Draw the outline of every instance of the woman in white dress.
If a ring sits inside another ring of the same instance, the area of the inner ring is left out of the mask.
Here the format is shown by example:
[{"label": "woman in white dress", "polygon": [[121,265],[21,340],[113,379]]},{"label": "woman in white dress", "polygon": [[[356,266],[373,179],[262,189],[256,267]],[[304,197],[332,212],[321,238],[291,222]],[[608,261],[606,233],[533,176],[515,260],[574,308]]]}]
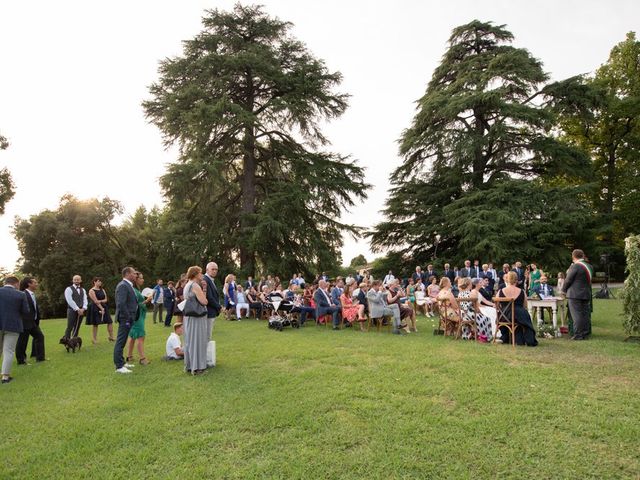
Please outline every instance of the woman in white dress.
[{"label": "woman in white dress", "polygon": [[[488,300],[482,295],[480,291],[483,287],[483,279],[475,278],[472,282],[474,291],[473,289],[472,296],[479,299],[477,304],[481,313],[490,321],[492,334],[495,334],[496,330],[496,320],[497,316],[494,303]],[[498,337],[500,337],[499,332],[498,333]]]}]

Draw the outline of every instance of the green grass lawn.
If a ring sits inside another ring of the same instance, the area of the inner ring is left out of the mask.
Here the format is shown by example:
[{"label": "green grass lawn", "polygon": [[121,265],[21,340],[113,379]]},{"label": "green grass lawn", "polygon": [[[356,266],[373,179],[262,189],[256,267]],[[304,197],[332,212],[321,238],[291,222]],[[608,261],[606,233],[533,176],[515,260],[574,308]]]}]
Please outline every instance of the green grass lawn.
[{"label": "green grass lawn", "polygon": [[271,331],[262,321],[217,322],[214,333],[218,351],[218,366],[203,377],[186,376],[179,363],[160,362],[169,329],[147,322],[147,353],[153,364],[136,367],[130,376],[115,375],[112,364],[112,348],[103,329],[99,345],[91,345],[89,327],[81,330],[85,345],[80,353],[69,354],[56,342],[64,330],[63,320],[43,321],[49,362],[13,368],[14,383],[0,386],[3,414],[0,423],[1,479],[74,478],[109,479],[204,478],[475,478],[640,478],[640,449],[640,344],[623,343],[619,300],[599,300],[595,302],[594,339],[577,343],[563,339],[541,340],[538,348],[477,344],[432,336],[433,321],[420,316],[419,333],[404,337],[348,330],[336,332],[311,325],[299,330]]}]

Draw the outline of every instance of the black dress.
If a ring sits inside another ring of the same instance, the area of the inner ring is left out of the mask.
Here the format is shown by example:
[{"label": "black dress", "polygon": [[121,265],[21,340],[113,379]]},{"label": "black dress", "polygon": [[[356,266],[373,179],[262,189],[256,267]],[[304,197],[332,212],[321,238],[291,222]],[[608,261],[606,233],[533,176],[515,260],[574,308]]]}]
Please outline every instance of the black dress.
[{"label": "black dress", "polygon": [[[538,342],[536,338],[536,333],[529,313],[524,306],[524,301],[525,295],[522,289],[519,295],[514,302],[515,310],[515,322],[520,326],[516,329],[515,336],[515,344],[520,345],[537,346]],[[510,332],[506,327],[500,327],[503,343],[511,343]],[[509,308],[504,312],[506,317],[511,320],[511,309]],[[504,298],[505,296],[502,289],[498,292],[498,296]]]},{"label": "black dress", "polygon": [[[102,314],[96,304],[91,302],[88,307],[88,311],[86,319],[86,324],[89,325],[112,324],[112,320],[109,313],[108,305],[107,303],[101,304],[104,309],[104,314]],[[106,295],[103,289],[98,290],[93,290],[95,295],[98,300],[102,300],[106,298]]]}]

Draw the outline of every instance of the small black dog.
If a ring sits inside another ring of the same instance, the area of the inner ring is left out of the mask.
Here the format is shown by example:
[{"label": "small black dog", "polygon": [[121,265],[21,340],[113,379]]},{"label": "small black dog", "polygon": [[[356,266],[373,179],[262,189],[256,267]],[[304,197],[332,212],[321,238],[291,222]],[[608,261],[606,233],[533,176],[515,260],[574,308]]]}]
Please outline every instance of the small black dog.
[{"label": "small black dog", "polygon": [[68,338],[62,337],[59,342],[60,344],[65,345],[67,352],[72,351],[72,353],[76,353],[76,348],[79,352],[82,345],[82,341],[81,337],[76,337]]}]

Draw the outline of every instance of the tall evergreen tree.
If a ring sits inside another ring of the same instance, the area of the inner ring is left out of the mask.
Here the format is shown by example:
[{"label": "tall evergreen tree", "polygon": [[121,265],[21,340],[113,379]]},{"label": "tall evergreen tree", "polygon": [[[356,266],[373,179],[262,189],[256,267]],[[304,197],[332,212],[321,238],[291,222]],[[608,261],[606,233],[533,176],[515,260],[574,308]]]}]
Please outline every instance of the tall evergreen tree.
[{"label": "tall evergreen tree", "polygon": [[192,40],[184,42],[184,55],[161,61],[159,81],[150,87],[152,98],[143,104],[148,119],[162,131],[166,145],[179,144],[180,158],[161,179],[171,216],[175,221],[176,239],[185,239],[180,255],[195,260],[217,257],[226,263],[239,262],[245,273],[253,273],[256,267],[272,271],[287,272],[307,270],[311,267],[328,269],[338,261],[342,231],[358,234],[356,228],[339,221],[341,212],[367,193],[363,170],[347,157],[326,151],[327,141],[320,128],[320,122],[340,116],[347,108],[347,96],[333,91],[341,81],[341,74],[328,70],[323,61],[314,57],[301,42],[289,36],[291,24],[270,17],[258,6],[245,7],[237,4],[231,13],[212,9],[203,19],[204,30]]},{"label": "tall evergreen tree", "polygon": [[[419,262],[427,261],[434,253],[436,235],[440,235],[438,255],[455,261],[468,256],[498,260],[526,257],[540,259],[556,257],[573,235],[582,218],[576,215],[581,197],[571,197],[555,190],[546,194],[540,178],[583,174],[588,171],[586,158],[580,152],[557,141],[551,134],[555,118],[550,109],[541,106],[540,88],[548,78],[539,62],[526,49],[512,47],[513,35],[502,26],[476,21],[454,28],[441,63],[436,69],[424,95],[418,102],[417,112],[410,127],[404,131],[400,140],[400,152],[404,161],[391,175],[392,188],[384,212],[388,220],[377,225],[371,235],[373,248],[393,248]],[[516,240],[510,230],[520,230],[533,223],[544,236],[555,235],[554,242],[542,241],[539,236],[524,244]]]}]

